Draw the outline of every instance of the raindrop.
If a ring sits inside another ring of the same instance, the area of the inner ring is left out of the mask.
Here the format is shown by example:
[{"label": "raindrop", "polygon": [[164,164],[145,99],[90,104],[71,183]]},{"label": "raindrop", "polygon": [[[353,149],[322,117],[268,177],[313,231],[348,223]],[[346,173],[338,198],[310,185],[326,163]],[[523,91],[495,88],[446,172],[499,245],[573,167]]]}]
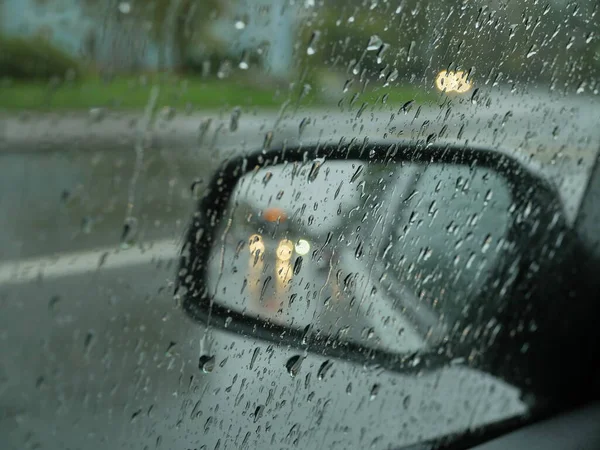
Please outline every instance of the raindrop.
[{"label": "raindrop", "polygon": [[120,2],[118,6],[119,11],[123,14],[127,14],[131,12],[131,4],[128,2],[122,1],[124,2]]},{"label": "raindrop", "polygon": [[204,373],[210,373],[214,370],[215,364],[215,356],[203,355],[201,357],[200,355],[198,366],[200,370]]},{"label": "raindrop", "polygon": [[203,180],[195,180],[192,184],[191,188],[192,196],[195,200],[199,200],[201,198],[203,191],[202,184],[203,186]]},{"label": "raindrop", "polygon": [[403,400],[403,405],[405,409],[408,409],[410,406],[411,401],[411,397],[410,395],[406,395]]},{"label": "raindrop", "polygon": [[94,221],[91,217],[87,216],[86,216],[82,218],[81,227],[81,231],[85,234],[91,234],[94,222]]},{"label": "raindrop", "polygon": [[202,120],[199,126],[199,143],[203,143],[202,142],[208,131],[212,122],[212,118],[210,118]]},{"label": "raindrop", "polygon": [[248,21],[248,17],[244,15],[235,19],[234,25],[237,30],[242,30],[246,28]]},{"label": "raindrop", "polygon": [[309,183],[314,181],[318,177],[320,170],[322,166],[322,162],[321,160],[318,160],[314,161],[308,174],[308,175],[307,179]]},{"label": "raindrop", "polygon": [[93,332],[89,331],[86,335],[84,339],[84,353],[88,353],[93,345],[95,338]]},{"label": "raindrop", "polygon": [[343,93],[347,93],[353,83],[353,79],[348,79],[344,84],[343,89]]},{"label": "raindrop", "polygon": [[250,363],[249,368],[251,370],[253,370],[254,366],[255,363],[260,352],[260,348],[258,347],[256,347],[253,352]]},{"label": "raindrop", "polygon": [[368,103],[367,102],[363,102],[363,103],[357,112],[356,117],[356,119],[360,118],[368,105]]},{"label": "raindrop", "polygon": [[263,144],[263,152],[266,151],[270,150],[273,138],[273,133],[274,132],[270,131],[266,133],[265,136]]},{"label": "raindrop", "polygon": [[48,303],[48,307],[50,311],[54,311],[59,303],[61,299],[59,299],[61,298],[57,295],[51,297]]},{"label": "raindrop", "polygon": [[351,382],[347,385],[346,390],[346,392],[349,396],[352,392],[353,387]]},{"label": "raindrop", "polygon": [[527,54],[526,53],[526,58],[530,58],[537,54],[537,47],[536,49],[535,45],[532,45],[529,50]]},{"label": "raindrop", "polygon": [[265,293],[272,279],[272,276],[267,276],[263,283],[260,296],[261,301],[263,300]]},{"label": "raindrop", "polygon": [[383,59],[390,46],[389,44],[385,43],[379,47],[376,57],[377,57],[377,63],[380,64],[383,62]]},{"label": "raindrop", "polygon": [[299,126],[299,138],[302,135],[306,127],[311,123],[311,119],[307,117],[306,117],[302,119]]},{"label": "raindrop", "polygon": [[98,107],[94,108],[89,109],[89,117],[91,121],[96,123],[102,121],[106,116],[106,110],[103,108]]},{"label": "raindrop", "polygon": [[244,50],[242,53],[241,59],[239,63],[239,68],[243,70],[247,70],[249,67],[249,60],[250,54],[248,50]]},{"label": "raindrop", "polygon": [[366,50],[369,51],[375,51],[379,49],[383,46],[384,43],[380,37],[376,35],[372,35],[369,39]]},{"label": "raindrop", "polygon": [[142,411],[143,410],[139,409],[133,413],[130,418],[131,422],[134,422],[141,413]]},{"label": "raindrop", "polygon": [[401,111],[405,113],[403,114],[409,114],[407,113],[411,110],[414,103],[414,99],[412,100],[410,100],[403,104],[400,110]]},{"label": "raindrop", "polygon": [[264,405],[260,405],[256,407],[254,414],[254,423],[255,423],[262,417],[265,407]]},{"label": "raindrop", "polygon": [[489,233],[485,238],[482,245],[482,250],[481,248],[482,253],[486,253],[490,246],[492,241],[491,235]]},{"label": "raindrop", "polygon": [[356,259],[360,259],[362,257],[363,253],[363,243],[362,241],[358,243],[358,244],[355,251],[355,257]]},{"label": "raindrop", "polygon": [[240,107],[236,107],[232,112],[230,120],[230,130],[231,132],[235,132],[238,128],[239,124],[239,119],[241,115],[241,109]]},{"label": "raindrop", "polygon": [[171,341],[169,344],[165,353],[166,355],[170,355],[171,350],[176,346],[176,342]]},{"label": "raindrop", "polygon": [[318,42],[320,38],[320,31],[316,30],[314,31],[313,31],[306,51],[307,55],[313,55],[317,52],[315,47]]},{"label": "raindrop", "polygon": [[228,77],[231,75],[232,69],[232,65],[230,61],[226,60],[221,63],[217,72],[217,76],[219,79],[223,79]]},{"label": "raindrop", "polygon": [[133,245],[138,232],[138,222],[136,218],[132,217],[128,217],[124,223],[122,232],[121,237],[121,248],[126,249]]},{"label": "raindrop", "polygon": [[318,371],[317,376],[318,380],[323,380],[332,366],[333,366],[333,364],[330,360],[326,360],[326,361],[322,363]]},{"label": "raindrop", "polygon": [[295,261],[293,271],[294,275],[298,275],[302,268],[303,258],[302,256],[298,256]]},{"label": "raindrop", "polygon": [[399,73],[397,69],[394,69],[394,70],[390,72],[386,78],[386,82],[385,83],[386,85],[395,81],[399,77]]},{"label": "raindrop", "polygon": [[300,371],[301,365],[304,359],[303,357],[299,355],[294,355],[296,356],[293,356],[287,361],[286,366],[287,371],[291,377],[296,377]]},{"label": "raindrop", "polygon": [[350,183],[352,183],[357,180],[362,173],[364,166],[362,165],[360,165],[352,176],[350,180]]},{"label": "raindrop", "polygon": [[378,384],[374,384],[371,389],[370,394],[370,400],[374,400],[377,396],[379,392],[380,388],[380,385]]}]

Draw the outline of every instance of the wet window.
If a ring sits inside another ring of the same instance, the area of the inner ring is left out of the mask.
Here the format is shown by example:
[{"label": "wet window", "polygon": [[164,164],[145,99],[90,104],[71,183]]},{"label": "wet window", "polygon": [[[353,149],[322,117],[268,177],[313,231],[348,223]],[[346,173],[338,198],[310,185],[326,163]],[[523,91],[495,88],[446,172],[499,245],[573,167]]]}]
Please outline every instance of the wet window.
[{"label": "wet window", "polygon": [[0,249],[0,440],[6,448],[382,448],[460,441],[469,431],[485,437],[489,427],[551,411],[563,391],[550,384],[544,342],[556,345],[574,320],[568,307],[578,295],[576,270],[587,247],[575,230],[600,142],[597,120],[600,66],[599,11],[595,1],[279,0],[0,0]]}]

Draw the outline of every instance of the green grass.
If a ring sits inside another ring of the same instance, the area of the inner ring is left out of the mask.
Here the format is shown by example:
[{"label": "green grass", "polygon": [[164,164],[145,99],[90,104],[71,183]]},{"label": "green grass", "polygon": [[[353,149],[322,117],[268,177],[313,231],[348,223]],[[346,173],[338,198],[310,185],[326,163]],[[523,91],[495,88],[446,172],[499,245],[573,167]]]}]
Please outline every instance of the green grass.
[{"label": "green grass", "polygon": [[[0,83],[0,110],[13,111],[74,111],[100,107],[122,110],[140,110],[146,107],[153,86],[160,87],[156,109],[168,106],[180,109],[190,107],[194,110],[206,110],[237,106],[276,109],[289,99],[293,105],[299,99],[296,93],[290,97],[288,90],[252,85],[248,81],[231,79],[223,80],[213,79],[162,77],[158,75],[148,75],[143,83],[140,76],[119,77],[110,82],[105,82],[96,77],[90,77],[79,82],[52,87],[46,82],[16,81],[9,83]],[[410,87],[396,86],[387,88],[379,87],[369,89],[357,97],[353,104],[353,108],[358,108],[365,102],[372,106],[382,105],[382,96],[387,93],[387,105],[401,105],[410,100],[420,103],[437,99],[436,93],[429,93]],[[301,102],[302,106],[315,107],[334,105],[343,98],[343,105],[349,105],[354,92],[340,93],[336,100],[320,98],[315,88]]]},{"label": "green grass", "polygon": [[213,109],[229,106],[248,106],[276,108],[286,99],[286,92],[279,93],[271,89],[260,88],[239,82],[231,81],[193,79],[160,81],[151,77],[143,84],[138,77],[122,77],[107,83],[97,78],[90,78],[78,83],[66,84],[52,88],[45,82],[14,82],[0,86],[0,109],[45,111],[62,110],[78,110],[96,107],[106,107],[127,110],[138,110],[146,107],[153,86],[158,85],[160,89],[156,107],[169,106],[179,108],[190,106],[194,109]]}]

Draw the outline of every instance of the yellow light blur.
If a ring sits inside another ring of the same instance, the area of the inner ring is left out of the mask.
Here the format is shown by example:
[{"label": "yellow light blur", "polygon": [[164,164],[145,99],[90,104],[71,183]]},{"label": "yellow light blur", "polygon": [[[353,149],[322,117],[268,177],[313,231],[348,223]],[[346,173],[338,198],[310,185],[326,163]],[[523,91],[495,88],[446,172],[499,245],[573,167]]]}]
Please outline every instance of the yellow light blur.
[{"label": "yellow light blur", "polygon": [[253,234],[249,239],[249,249],[251,254],[254,255],[258,252],[259,253],[264,253],[265,247],[263,240],[261,236],[257,234]]},{"label": "yellow light blur", "polygon": [[276,261],[275,269],[276,277],[277,285],[276,283],[277,290],[277,294],[281,295],[283,292],[280,290],[285,287],[292,277],[293,272],[291,263],[288,258],[288,260],[280,260],[282,259]]},{"label": "yellow light blur", "polygon": [[471,89],[473,85],[471,80],[468,80],[468,73],[461,71],[453,71],[441,70],[436,77],[435,84],[437,89],[443,92],[450,93],[450,92],[465,93]]},{"label": "yellow light blur", "polygon": [[279,260],[286,261],[290,259],[292,255],[294,249],[294,245],[289,239],[284,239],[280,241],[276,251],[276,255]]},{"label": "yellow light blur", "polygon": [[299,239],[295,246],[295,249],[298,254],[302,256],[306,255],[310,250],[310,245],[308,241],[303,239]]}]

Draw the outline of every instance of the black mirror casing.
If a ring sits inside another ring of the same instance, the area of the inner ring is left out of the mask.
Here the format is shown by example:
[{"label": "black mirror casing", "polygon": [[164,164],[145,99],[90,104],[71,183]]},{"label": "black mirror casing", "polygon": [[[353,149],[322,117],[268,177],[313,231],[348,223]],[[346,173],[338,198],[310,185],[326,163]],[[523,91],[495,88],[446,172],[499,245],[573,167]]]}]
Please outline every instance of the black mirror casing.
[{"label": "black mirror casing", "polygon": [[[576,239],[566,224],[559,197],[553,187],[512,158],[499,152],[459,147],[388,143],[339,146],[281,148],[257,152],[225,161],[208,185],[205,196],[200,200],[187,233],[187,238],[182,250],[177,282],[177,293],[187,314],[197,322],[246,336],[279,344],[396,371],[411,372],[436,369],[460,358],[469,366],[486,371],[528,391],[550,397],[557,381],[548,376],[548,355],[544,343],[560,319],[560,310],[577,296]],[[310,162],[319,158],[330,160],[355,160],[380,163],[428,162],[482,166],[501,172],[509,184],[517,211],[529,209],[527,217],[517,217],[508,234],[509,246],[491,279],[498,281],[484,286],[479,294],[482,299],[466,309],[463,320],[457,321],[448,339],[437,346],[419,354],[402,355],[300,330],[261,321],[226,308],[214,301],[215,292],[208,292],[206,277],[211,248],[217,242],[219,225],[238,180],[253,169],[291,162]]]}]

